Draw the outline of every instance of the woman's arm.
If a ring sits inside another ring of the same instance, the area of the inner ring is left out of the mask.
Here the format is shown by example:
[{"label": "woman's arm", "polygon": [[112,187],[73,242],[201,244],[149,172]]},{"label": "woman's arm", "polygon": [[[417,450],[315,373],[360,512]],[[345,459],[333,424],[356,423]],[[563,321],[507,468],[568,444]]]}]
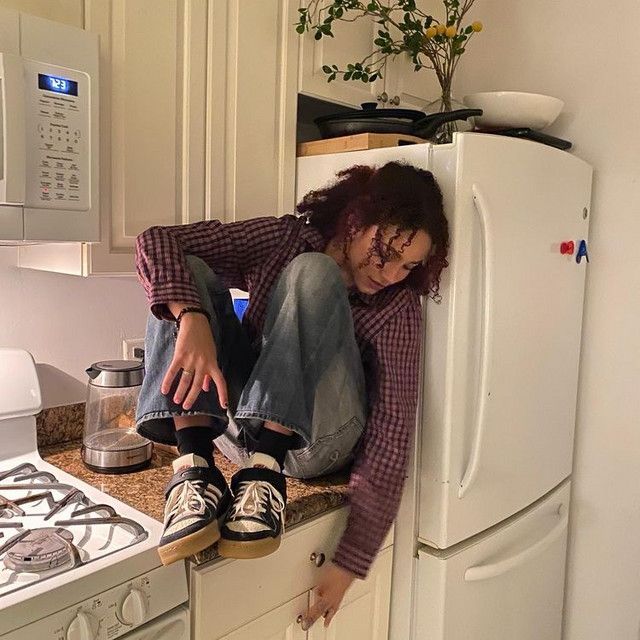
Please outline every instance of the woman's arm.
[{"label": "woman's arm", "polygon": [[136,266],[139,278],[146,292],[152,313],[161,319],[170,319],[174,317],[167,305],[173,303],[187,306],[200,304],[198,293],[186,261],[186,255],[194,255],[206,262],[227,286],[248,290],[246,274],[256,268],[285,240],[296,219],[292,216],[284,216],[280,218],[266,217],[231,223],[222,223],[216,220],[206,221],[183,225],[150,227],[136,238]]},{"label": "woman's arm", "polygon": [[365,577],[397,514],[403,487],[411,437],[415,427],[418,392],[419,362],[422,328],[420,303],[417,299],[389,321],[376,337],[373,346],[375,354],[375,396],[350,478],[350,510],[346,529],[341,539],[333,561],[361,578]]}]

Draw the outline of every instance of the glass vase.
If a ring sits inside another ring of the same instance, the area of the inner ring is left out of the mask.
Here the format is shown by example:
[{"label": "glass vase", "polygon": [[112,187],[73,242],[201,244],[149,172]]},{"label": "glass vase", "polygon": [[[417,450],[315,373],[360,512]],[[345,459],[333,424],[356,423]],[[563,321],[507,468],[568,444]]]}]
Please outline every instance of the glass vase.
[{"label": "glass vase", "polygon": [[[443,144],[452,142],[454,132],[469,131],[473,129],[473,124],[467,120],[455,120],[455,121],[444,123],[437,129],[431,140],[437,144]],[[450,92],[443,91],[440,97],[427,105],[424,110],[427,114],[445,112],[467,108],[462,102],[452,97]]]}]

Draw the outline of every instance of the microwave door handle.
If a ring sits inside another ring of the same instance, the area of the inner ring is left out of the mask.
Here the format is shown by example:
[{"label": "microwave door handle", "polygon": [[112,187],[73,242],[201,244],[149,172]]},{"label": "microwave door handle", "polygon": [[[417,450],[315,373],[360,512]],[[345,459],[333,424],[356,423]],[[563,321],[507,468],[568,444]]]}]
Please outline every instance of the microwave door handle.
[{"label": "microwave door handle", "polygon": [[568,525],[568,510],[564,504],[561,504],[557,511],[558,521],[547,534],[522,551],[506,558],[493,563],[474,566],[466,569],[464,576],[465,582],[475,582],[490,579],[504,574],[532,559],[541,553],[557,540],[565,531]]},{"label": "microwave door handle", "polygon": [[25,113],[27,106],[25,101],[24,78],[24,71],[22,59],[18,56],[0,52],[0,133],[2,137],[0,148],[0,203],[22,205],[25,201],[26,156]]},{"label": "microwave door handle", "polygon": [[483,301],[482,318],[482,335],[480,361],[480,374],[478,400],[474,421],[474,436],[469,460],[458,489],[458,499],[463,498],[476,480],[479,468],[486,417],[490,371],[490,364],[492,355],[493,317],[492,311],[494,250],[490,230],[490,222],[487,212],[486,201],[479,186],[475,182],[472,186],[473,203],[480,219],[483,273],[482,296]]}]

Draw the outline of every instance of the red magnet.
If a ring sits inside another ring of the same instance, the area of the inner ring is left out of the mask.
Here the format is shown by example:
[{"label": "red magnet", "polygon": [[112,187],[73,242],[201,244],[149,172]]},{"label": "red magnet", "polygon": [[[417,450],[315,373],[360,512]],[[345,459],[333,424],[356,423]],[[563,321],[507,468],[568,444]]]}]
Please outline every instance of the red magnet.
[{"label": "red magnet", "polygon": [[573,241],[570,241],[566,242],[562,242],[560,246],[560,250],[561,254],[566,255],[573,255],[575,248],[574,242]]}]

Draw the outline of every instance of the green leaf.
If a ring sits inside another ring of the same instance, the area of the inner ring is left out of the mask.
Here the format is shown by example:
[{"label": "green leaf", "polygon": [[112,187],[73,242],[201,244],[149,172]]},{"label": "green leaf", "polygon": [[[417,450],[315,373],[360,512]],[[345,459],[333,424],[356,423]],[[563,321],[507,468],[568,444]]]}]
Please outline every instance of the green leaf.
[{"label": "green leaf", "polygon": [[361,75],[362,77],[362,72],[360,71],[354,71],[352,75],[353,79],[360,79]]},{"label": "green leaf", "polygon": [[341,18],[343,14],[343,10],[342,8],[338,8],[335,13],[336,18]]},{"label": "green leaf", "polygon": [[327,66],[328,65],[323,65],[322,68],[323,71],[328,74],[332,73],[332,71],[331,67]]},{"label": "green leaf", "polygon": [[302,34],[303,34],[305,30],[303,25],[300,25],[296,27],[296,29],[297,33]]},{"label": "green leaf", "polygon": [[352,73],[353,72],[349,71],[345,73],[343,77],[343,80],[347,81],[351,79]]},{"label": "green leaf", "polygon": [[322,33],[318,30],[317,32],[316,30],[315,37],[314,35],[315,40],[320,40],[322,37]]}]

